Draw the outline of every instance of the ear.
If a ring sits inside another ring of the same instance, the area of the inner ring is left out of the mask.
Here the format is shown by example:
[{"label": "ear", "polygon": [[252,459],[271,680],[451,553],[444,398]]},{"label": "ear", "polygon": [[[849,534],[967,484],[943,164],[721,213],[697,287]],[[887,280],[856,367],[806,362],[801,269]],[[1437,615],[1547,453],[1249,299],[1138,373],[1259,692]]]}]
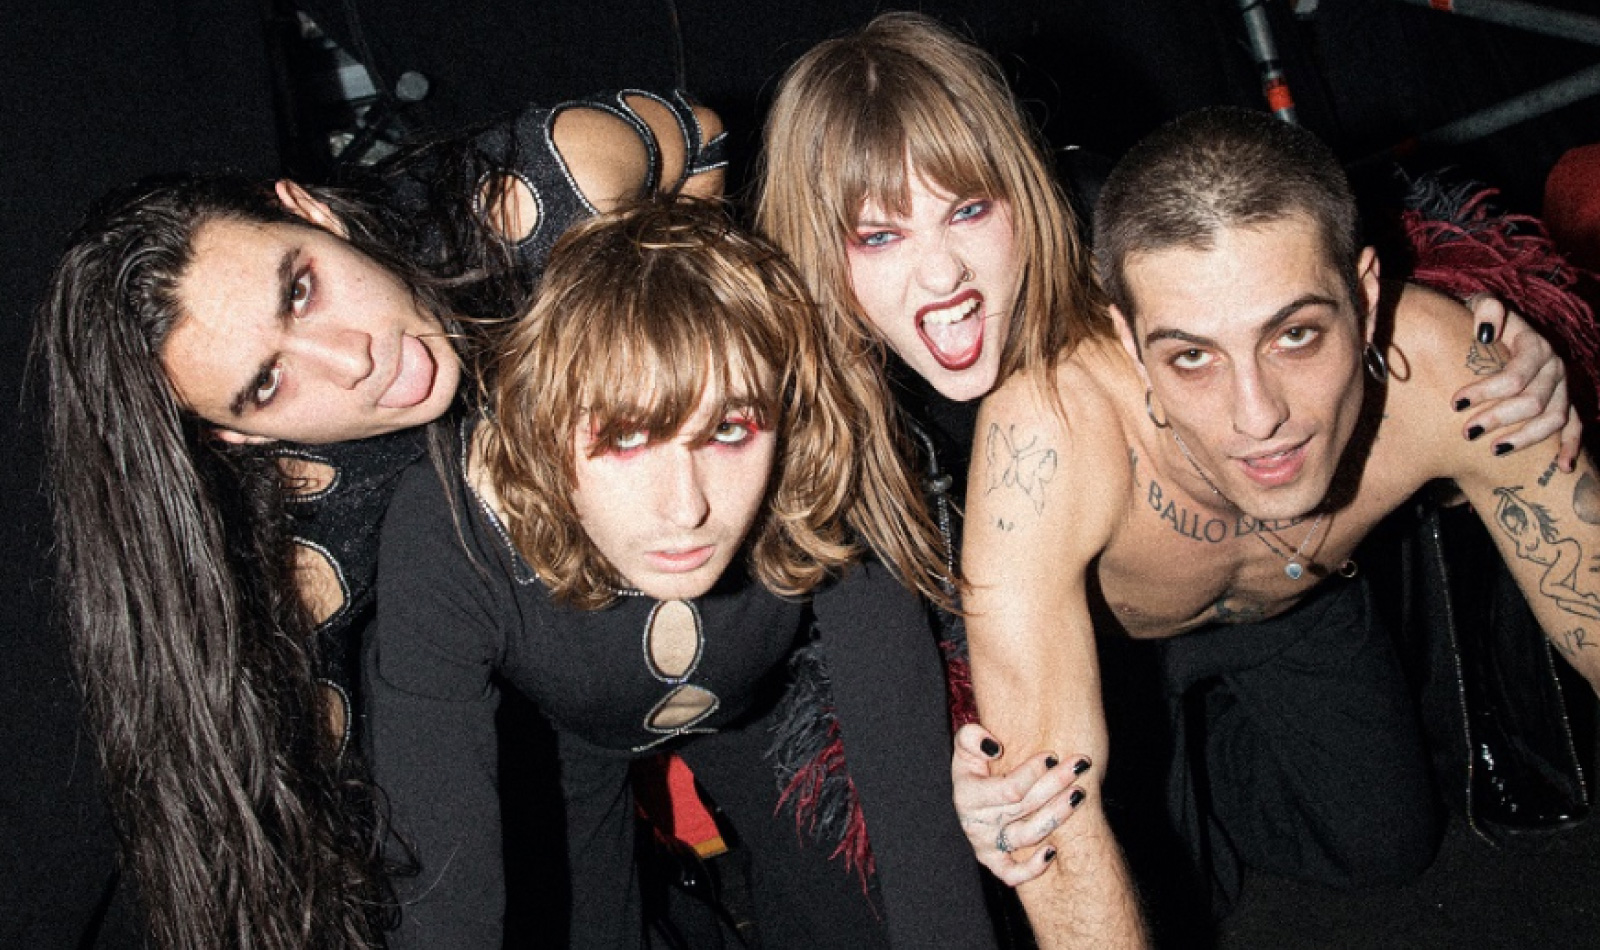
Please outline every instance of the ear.
[{"label": "ear", "polygon": [[295,215],[340,237],[348,239],[348,229],[343,222],[324,201],[317,198],[299,184],[286,179],[275,181],[275,192],[281,204]]},{"label": "ear", "polygon": [[217,426],[210,430],[213,437],[222,442],[235,445],[256,445],[272,443],[276,440],[269,437],[247,434],[223,427]]},{"label": "ear", "polygon": [[1372,246],[1364,248],[1358,260],[1358,282],[1362,295],[1361,301],[1364,337],[1368,342],[1372,341],[1376,325],[1376,315],[1380,297],[1380,266],[1376,251]]},{"label": "ear", "polygon": [[1108,308],[1115,325],[1119,340],[1146,388],[1151,385],[1141,352],[1135,341],[1129,320],[1124,315],[1120,308],[1113,304]]}]

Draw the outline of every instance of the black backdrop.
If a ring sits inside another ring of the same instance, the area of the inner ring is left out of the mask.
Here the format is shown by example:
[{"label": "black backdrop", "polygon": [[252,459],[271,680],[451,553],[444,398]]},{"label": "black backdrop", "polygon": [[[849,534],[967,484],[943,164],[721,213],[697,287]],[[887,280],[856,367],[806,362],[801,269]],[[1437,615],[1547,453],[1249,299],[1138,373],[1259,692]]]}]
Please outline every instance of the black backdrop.
[{"label": "black backdrop", "polygon": [[[92,755],[77,730],[75,698],[58,634],[49,623],[45,515],[39,488],[37,409],[22,400],[25,355],[33,311],[55,252],[87,202],[113,185],[155,171],[226,165],[267,175],[283,171],[285,112],[269,24],[283,12],[269,0],[87,0],[0,4],[0,389],[0,526],[0,894],[0,946],[131,946],[124,906],[104,900],[114,885],[113,839],[97,796]],[[972,35],[1000,58],[1052,144],[1077,144],[1113,157],[1156,122],[1203,103],[1261,103],[1234,0],[1020,0],[1003,4],[972,0],[877,5],[828,0],[783,3],[681,0],[675,11],[663,0],[382,0],[308,0],[303,6],[348,48],[364,54],[389,83],[407,68],[427,75],[433,88],[408,118],[425,129],[447,129],[509,111],[521,103],[615,85],[664,86],[674,75],[674,15],[681,27],[688,86],[723,114],[733,131],[736,185],[754,154],[761,111],[782,68],[816,40],[861,23],[884,6],[917,6]],[[1267,3],[1303,119],[1350,159],[1600,59],[1600,50],[1525,35],[1383,0],[1323,0],[1314,17],[1296,20],[1282,0]],[[1600,109],[1592,100],[1467,148],[1417,158],[1419,168],[1451,163],[1502,188],[1518,210],[1536,211],[1543,174],[1566,147],[1600,139]],[[1590,11],[1586,0],[1562,0],[1551,5]]]}]

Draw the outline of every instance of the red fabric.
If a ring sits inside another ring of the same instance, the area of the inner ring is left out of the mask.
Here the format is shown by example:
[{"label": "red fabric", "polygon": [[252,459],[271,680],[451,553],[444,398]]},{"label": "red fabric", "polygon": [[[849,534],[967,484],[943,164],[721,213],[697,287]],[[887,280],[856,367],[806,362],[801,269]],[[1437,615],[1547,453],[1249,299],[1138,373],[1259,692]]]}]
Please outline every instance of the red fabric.
[{"label": "red fabric", "polygon": [[674,754],[656,756],[636,761],[631,769],[638,808],[657,834],[665,838],[675,838],[704,856],[726,850],[718,826],[699,794],[692,771],[680,757]]},{"label": "red fabric", "polygon": [[1565,153],[1552,169],[1546,180],[1543,207],[1543,216],[1552,238],[1574,263],[1589,270],[1600,270],[1600,143],[1572,149]]},{"label": "red fabric", "polygon": [[1541,220],[1527,215],[1491,215],[1488,203],[1499,191],[1487,187],[1468,198],[1445,219],[1409,209],[1402,218],[1414,255],[1413,280],[1462,299],[1481,292],[1491,293],[1516,310],[1557,345],[1567,359],[1575,400],[1581,407],[1600,404],[1600,379],[1595,368],[1600,359],[1600,335],[1591,306],[1573,290],[1580,274],[1556,248]]}]

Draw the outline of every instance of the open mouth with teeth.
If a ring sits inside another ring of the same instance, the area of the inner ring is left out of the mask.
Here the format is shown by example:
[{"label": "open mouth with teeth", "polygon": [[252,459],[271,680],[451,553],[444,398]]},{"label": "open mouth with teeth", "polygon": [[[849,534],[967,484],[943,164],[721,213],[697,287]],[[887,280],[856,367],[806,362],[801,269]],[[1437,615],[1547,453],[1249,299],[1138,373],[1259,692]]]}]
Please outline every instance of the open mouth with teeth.
[{"label": "open mouth with teeth", "polygon": [[938,363],[947,370],[958,371],[972,366],[982,353],[984,335],[983,296],[975,291],[968,291],[951,301],[923,308],[917,315],[917,330],[920,337]]}]

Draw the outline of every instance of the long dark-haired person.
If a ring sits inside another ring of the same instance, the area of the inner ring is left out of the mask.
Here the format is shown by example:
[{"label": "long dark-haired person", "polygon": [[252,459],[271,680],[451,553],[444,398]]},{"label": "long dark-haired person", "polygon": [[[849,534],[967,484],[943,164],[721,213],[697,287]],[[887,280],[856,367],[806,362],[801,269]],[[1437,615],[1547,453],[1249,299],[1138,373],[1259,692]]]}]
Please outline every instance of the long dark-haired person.
[{"label": "long dark-haired person", "polygon": [[62,596],[90,728],[152,943],[163,948],[373,946],[387,905],[368,824],[368,789],[341,754],[348,733],[353,633],[370,613],[378,521],[399,473],[424,450],[419,428],[453,406],[480,320],[519,315],[552,243],[575,220],[653,190],[720,191],[715,117],[681,97],[624,91],[525,112],[474,134],[411,151],[347,191],[194,175],[141,184],[106,199],[77,232],[54,276],[35,339],[48,382],[50,479]]}]

